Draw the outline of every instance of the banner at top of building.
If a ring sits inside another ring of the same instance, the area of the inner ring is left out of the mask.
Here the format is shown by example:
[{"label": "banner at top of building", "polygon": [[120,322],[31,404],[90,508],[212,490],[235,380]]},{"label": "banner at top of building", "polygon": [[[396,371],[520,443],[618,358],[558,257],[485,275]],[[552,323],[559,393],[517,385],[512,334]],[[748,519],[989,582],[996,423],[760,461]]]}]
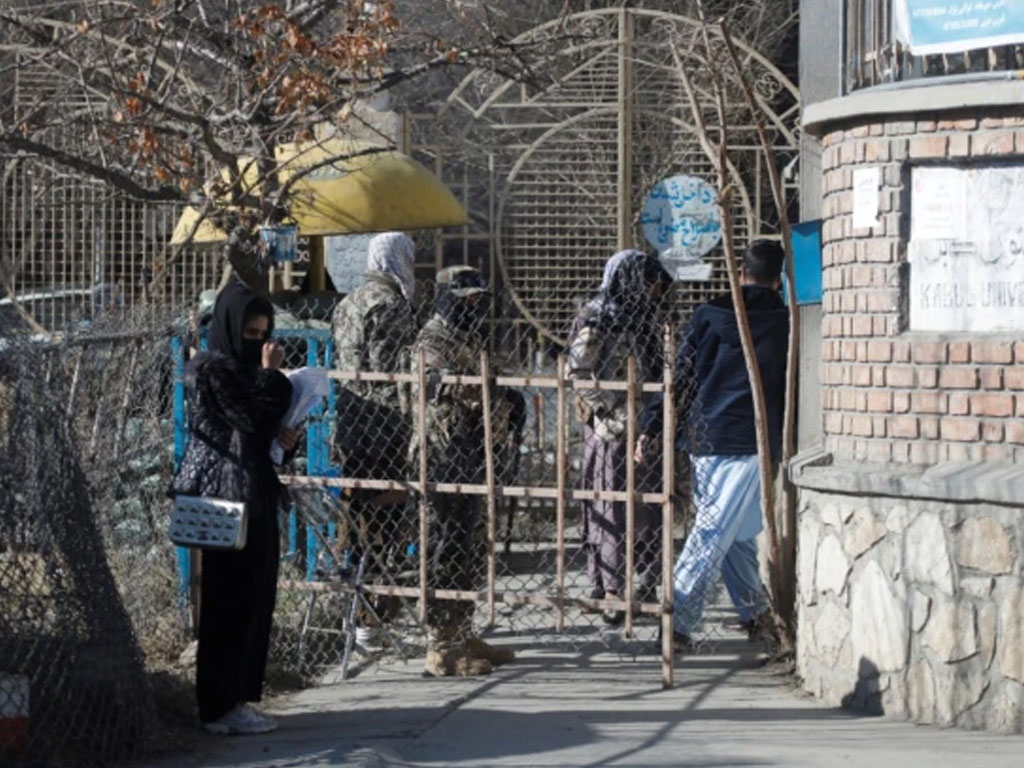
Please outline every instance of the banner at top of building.
[{"label": "banner at top of building", "polygon": [[894,0],[894,28],[896,40],[908,46],[913,55],[956,53],[973,49],[1024,43],[1024,0]]}]

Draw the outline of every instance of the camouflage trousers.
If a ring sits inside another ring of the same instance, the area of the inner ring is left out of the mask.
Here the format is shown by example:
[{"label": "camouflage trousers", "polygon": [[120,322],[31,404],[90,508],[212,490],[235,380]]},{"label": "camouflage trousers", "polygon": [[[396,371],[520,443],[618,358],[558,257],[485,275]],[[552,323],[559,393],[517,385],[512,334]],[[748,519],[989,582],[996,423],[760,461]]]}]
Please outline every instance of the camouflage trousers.
[{"label": "camouflage trousers", "polygon": [[[434,589],[474,591],[481,589],[486,577],[487,537],[487,521],[482,497],[462,494],[428,494],[428,586]],[[434,598],[428,602],[427,622],[432,638],[447,642],[460,640],[471,633],[471,622],[475,604],[467,600],[442,600]]]}]

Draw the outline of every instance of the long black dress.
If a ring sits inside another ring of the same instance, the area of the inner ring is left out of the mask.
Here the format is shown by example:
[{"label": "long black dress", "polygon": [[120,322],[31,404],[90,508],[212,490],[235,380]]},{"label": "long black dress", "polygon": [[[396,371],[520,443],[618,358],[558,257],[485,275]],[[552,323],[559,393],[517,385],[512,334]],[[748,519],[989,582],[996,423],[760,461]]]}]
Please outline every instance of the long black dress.
[{"label": "long black dress", "polygon": [[259,347],[242,341],[241,329],[247,316],[272,313],[271,306],[241,285],[231,284],[219,296],[210,335],[210,351],[199,354],[190,364],[185,377],[190,399],[190,443],[171,489],[173,493],[246,502],[249,515],[247,545],[240,551],[203,551],[202,556],[201,596],[197,674],[197,697],[202,722],[217,720],[238,704],[261,699],[275,597],[280,546],[277,513],[281,487],[269,456],[269,447],[290,400],[290,382],[278,371],[254,367],[253,350]]}]

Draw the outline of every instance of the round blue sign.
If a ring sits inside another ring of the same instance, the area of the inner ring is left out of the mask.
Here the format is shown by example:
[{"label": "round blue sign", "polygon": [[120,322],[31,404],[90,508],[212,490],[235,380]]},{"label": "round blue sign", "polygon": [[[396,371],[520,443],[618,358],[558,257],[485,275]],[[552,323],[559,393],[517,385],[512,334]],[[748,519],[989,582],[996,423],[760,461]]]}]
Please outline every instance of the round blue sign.
[{"label": "round blue sign", "polygon": [[642,211],[641,222],[645,237],[660,254],[671,257],[698,259],[715,248],[722,239],[722,217],[716,191],[712,186],[695,176],[678,175],[666,179],[655,185],[645,201]]}]

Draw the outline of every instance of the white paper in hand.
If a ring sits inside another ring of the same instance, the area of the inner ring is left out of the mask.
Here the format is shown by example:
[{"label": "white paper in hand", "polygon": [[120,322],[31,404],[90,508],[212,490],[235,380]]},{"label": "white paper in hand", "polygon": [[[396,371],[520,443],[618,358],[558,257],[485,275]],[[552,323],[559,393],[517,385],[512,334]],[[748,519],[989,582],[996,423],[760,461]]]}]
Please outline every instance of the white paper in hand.
[{"label": "white paper in hand", "polygon": [[[291,429],[296,428],[310,413],[330,391],[329,378],[325,369],[304,367],[293,371],[287,375],[292,387],[289,409],[282,420],[281,425]],[[273,462],[279,465],[284,461],[284,448],[275,437],[270,448],[270,455]]]}]

